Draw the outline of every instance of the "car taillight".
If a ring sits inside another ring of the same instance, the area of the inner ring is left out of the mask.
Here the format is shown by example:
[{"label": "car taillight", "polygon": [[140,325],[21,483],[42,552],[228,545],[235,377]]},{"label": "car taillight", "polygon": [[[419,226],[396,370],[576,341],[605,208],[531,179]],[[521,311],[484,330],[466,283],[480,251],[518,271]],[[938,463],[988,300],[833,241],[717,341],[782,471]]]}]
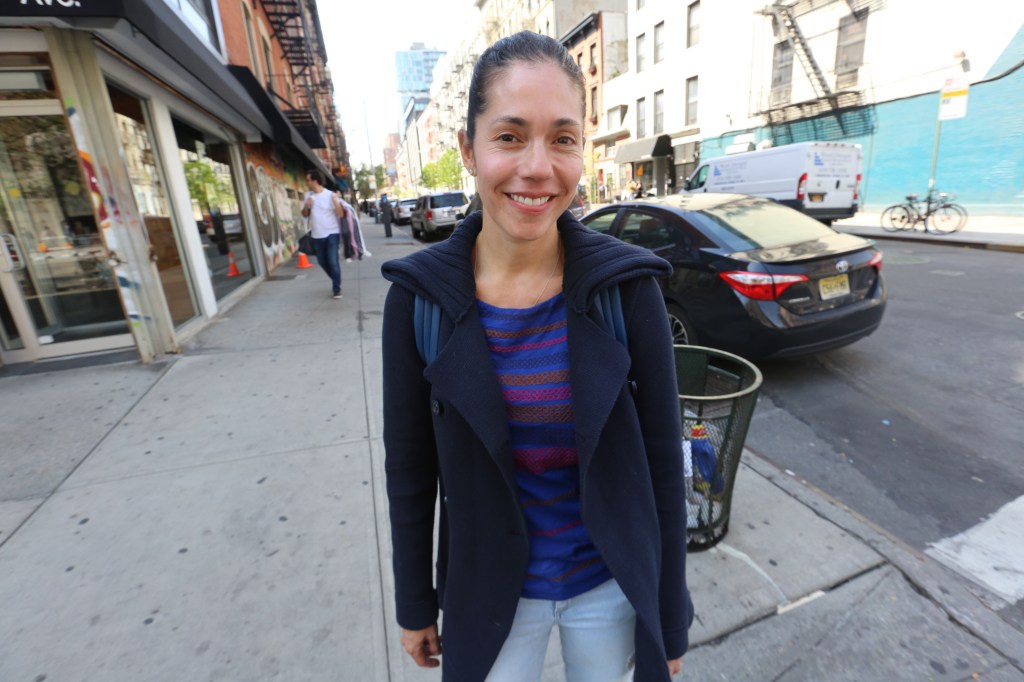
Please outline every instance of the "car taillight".
[{"label": "car taillight", "polygon": [[806,193],[806,186],[808,178],[808,173],[803,173],[798,182],[797,193],[797,199],[801,201],[805,199]]},{"label": "car taillight", "polygon": [[800,282],[808,281],[808,277],[804,275],[774,275],[748,272],[744,271],[721,272],[719,276],[738,292],[749,298],[760,300],[775,300],[789,287]]},{"label": "car taillight", "polygon": [[425,215],[426,219],[428,220],[432,220],[432,211],[428,210]]},{"label": "car taillight", "polygon": [[882,266],[883,258],[883,253],[879,251],[872,257],[868,264],[869,267],[876,267],[879,272]]},{"label": "car taillight", "polygon": [[861,182],[862,178],[862,174],[858,173],[856,179],[854,188],[853,197],[854,201],[859,201],[859,186]]}]

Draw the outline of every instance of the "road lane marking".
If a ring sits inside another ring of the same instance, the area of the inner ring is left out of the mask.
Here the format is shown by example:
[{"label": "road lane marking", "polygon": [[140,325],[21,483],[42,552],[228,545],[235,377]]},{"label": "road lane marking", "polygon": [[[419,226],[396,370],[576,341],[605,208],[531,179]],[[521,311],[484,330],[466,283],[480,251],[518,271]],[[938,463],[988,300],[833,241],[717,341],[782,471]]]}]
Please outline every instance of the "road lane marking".
[{"label": "road lane marking", "polygon": [[927,554],[953,569],[979,582],[1011,603],[1024,600],[1024,495],[1002,507],[981,523],[961,533],[932,544],[925,550]]},{"label": "road lane marking", "polygon": [[962,271],[942,270],[934,270],[930,272],[932,274],[946,276],[961,276],[966,273]]}]

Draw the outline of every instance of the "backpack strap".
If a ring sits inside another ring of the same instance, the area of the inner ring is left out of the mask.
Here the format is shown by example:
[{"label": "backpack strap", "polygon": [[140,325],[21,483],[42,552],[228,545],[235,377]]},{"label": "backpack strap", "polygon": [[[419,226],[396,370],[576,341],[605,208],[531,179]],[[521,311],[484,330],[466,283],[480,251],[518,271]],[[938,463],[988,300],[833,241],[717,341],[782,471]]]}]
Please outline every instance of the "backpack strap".
[{"label": "backpack strap", "polygon": [[596,301],[609,332],[628,350],[628,342],[620,292],[617,284],[601,290],[598,294]]},{"label": "backpack strap", "polygon": [[[441,309],[438,304],[417,294],[414,303],[414,331],[417,350],[424,363],[428,364],[435,359],[438,351],[438,341],[440,333]],[[596,301],[609,332],[628,350],[628,343],[620,292],[617,284],[599,291]]]},{"label": "backpack strap", "polygon": [[441,307],[436,303],[424,298],[417,294],[414,303],[414,330],[416,346],[422,360],[427,364],[433,361],[436,357],[438,349],[438,338],[440,333]]}]

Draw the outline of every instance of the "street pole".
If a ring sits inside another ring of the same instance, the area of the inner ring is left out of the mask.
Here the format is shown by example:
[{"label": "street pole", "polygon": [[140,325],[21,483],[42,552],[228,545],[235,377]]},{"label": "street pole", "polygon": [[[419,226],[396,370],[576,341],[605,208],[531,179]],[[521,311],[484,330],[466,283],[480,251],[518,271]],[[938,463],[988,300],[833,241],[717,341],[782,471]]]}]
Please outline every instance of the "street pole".
[{"label": "street pole", "polygon": [[[376,190],[376,180],[375,168],[372,159],[372,145],[370,139],[370,134],[367,115],[366,104],[366,100],[363,101],[364,123],[364,128],[366,133],[368,148],[368,155],[370,163],[370,170],[373,181],[370,186]],[[386,219],[384,222],[386,238],[391,238],[392,235],[390,219]],[[385,209],[382,205],[379,210],[378,215]],[[376,201],[376,196],[373,200]]]},{"label": "street pole", "polygon": [[930,196],[934,188],[938,154],[940,139],[942,120],[940,113],[943,99],[943,94],[940,90],[939,101],[939,112],[937,112],[936,122],[933,145],[928,185],[928,192]]}]

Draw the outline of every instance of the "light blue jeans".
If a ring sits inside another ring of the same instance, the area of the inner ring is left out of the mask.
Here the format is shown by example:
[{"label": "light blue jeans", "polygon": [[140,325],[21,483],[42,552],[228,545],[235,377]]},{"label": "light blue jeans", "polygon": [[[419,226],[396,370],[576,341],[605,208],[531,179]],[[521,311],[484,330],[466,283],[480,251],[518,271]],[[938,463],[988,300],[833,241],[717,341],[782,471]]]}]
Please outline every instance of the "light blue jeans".
[{"label": "light blue jeans", "polygon": [[552,627],[558,625],[567,682],[623,682],[633,679],[635,612],[615,580],[611,579],[583,594],[565,601],[552,601],[520,598],[511,630],[485,682],[537,682],[541,679],[547,647]]}]

